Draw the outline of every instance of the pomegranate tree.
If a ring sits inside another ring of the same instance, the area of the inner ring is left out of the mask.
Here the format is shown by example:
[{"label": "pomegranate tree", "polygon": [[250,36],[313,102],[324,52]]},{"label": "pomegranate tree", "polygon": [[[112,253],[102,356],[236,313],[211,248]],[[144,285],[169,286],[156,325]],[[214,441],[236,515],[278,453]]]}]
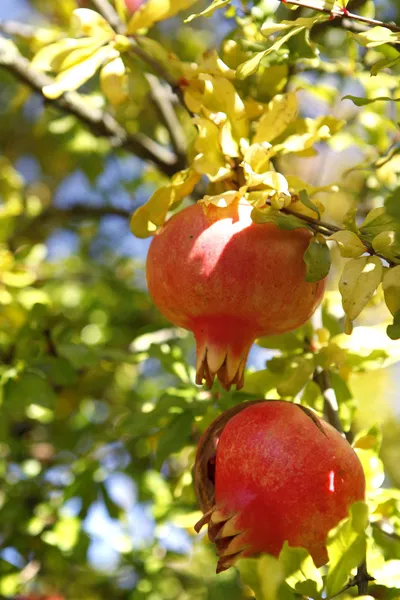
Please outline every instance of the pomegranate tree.
[{"label": "pomegranate tree", "polygon": [[315,415],[310,409],[284,401],[256,401],[245,403],[225,412],[213,422],[203,435],[198,447],[194,472],[195,490],[204,515],[194,528],[198,531],[207,523],[209,539],[215,543],[218,556],[217,573],[226,570],[239,558],[264,552],[278,556],[286,540],[293,547],[304,547],[309,551],[316,565],[320,566],[327,562],[326,537],[330,529],[346,516],[352,503],[365,499],[365,479],[360,461],[348,442],[330,425]]},{"label": "pomegranate tree", "polygon": [[311,316],[323,295],[325,281],[310,283],[305,280],[306,270],[303,256],[312,235],[307,229],[281,230],[274,223],[256,224],[251,220],[252,207],[244,200],[223,208],[211,205],[207,207],[199,203],[184,209],[169,219],[154,237],[149,250],[147,262],[147,279],[149,291],[157,307],[174,324],[193,331],[197,346],[196,384],[205,380],[210,387],[216,375],[227,390],[234,383],[239,390],[243,385],[243,374],[250,346],[257,337],[287,332],[304,324]]}]

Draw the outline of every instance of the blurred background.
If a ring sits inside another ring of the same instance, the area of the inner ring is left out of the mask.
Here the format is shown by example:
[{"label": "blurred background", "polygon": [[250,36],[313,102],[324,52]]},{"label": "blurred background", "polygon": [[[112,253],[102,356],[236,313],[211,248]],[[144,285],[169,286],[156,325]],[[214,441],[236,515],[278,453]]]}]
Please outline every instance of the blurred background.
[{"label": "blurred background", "polygon": [[[135,239],[129,231],[129,217],[166,179],[151,166],[124,151],[112,152],[107,141],[97,138],[71,117],[44,105],[43,100],[0,69],[0,356],[1,363],[0,476],[0,597],[45,595],[74,600],[121,599],[133,600],[238,599],[247,597],[234,569],[215,577],[214,549],[192,530],[198,516],[192,485],[193,448],[207,424],[224,408],[258,391],[254,378],[242,394],[203,391],[194,385],[194,346],[191,334],[170,328],[148,299],[143,266],[150,240]],[[382,190],[394,189],[400,172],[399,154],[377,171],[348,169],[371,161],[400,140],[392,124],[399,117],[395,103],[358,109],[342,95],[386,91],[384,77],[372,82],[339,71],[323,72],[311,69],[297,75],[290,85],[303,87],[299,94],[303,116],[330,114],[346,120],[349,128],[332,145],[321,145],[317,158],[285,160],[280,167],[284,173],[298,174],[313,186],[342,182],[339,194],[321,194],[327,221],[338,222],[348,210],[358,206],[360,218],[372,207],[382,205]],[[383,456],[389,485],[400,485],[400,458],[399,343],[389,341],[384,331],[390,315],[376,296],[348,342],[351,351],[371,357],[351,375],[348,385],[361,407],[356,414],[356,428],[382,424],[384,433]],[[195,60],[206,50],[217,46],[237,28],[233,19],[217,14],[182,26],[181,16],[157,26],[151,34],[184,60]],[[5,21],[25,24],[35,31],[50,27],[66,28],[71,10],[79,4],[73,0],[3,0],[0,4],[0,30]],[[132,86],[132,103],[116,110],[130,132],[142,131],[168,146],[168,137],[150,101],[144,78],[139,72]],[[336,254],[325,311],[337,323],[343,317],[336,284],[341,260]],[[328,61],[340,63],[344,46],[341,29],[322,30],[329,47]],[[278,350],[253,346],[248,366],[252,373],[262,368]],[[379,18],[396,20],[400,14],[397,0],[374,2]],[[18,37],[20,50],[29,58],[36,49],[29,35]],[[100,107],[104,100],[93,81],[84,89]],[[257,6],[265,14],[273,15],[280,2],[266,0]]]}]

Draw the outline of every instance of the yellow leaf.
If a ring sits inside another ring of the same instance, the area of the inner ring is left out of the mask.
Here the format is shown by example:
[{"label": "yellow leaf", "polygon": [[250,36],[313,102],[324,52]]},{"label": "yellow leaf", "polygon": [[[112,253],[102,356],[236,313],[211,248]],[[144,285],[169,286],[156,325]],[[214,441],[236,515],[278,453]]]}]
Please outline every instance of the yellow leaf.
[{"label": "yellow leaf", "polygon": [[339,288],[342,298],[343,309],[349,322],[348,325],[348,332],[351,328],[351,323],[361,312],[373,295],[382,279],[383,271],[383,266],[379,258],[375,256],[370,256],[351,259],[345,266],[339,282]]},{"label": "yellow leaf", "polygon": [[101,37],[111,39],[115,34],[115,33],[107,21],[97,12],[89,9],[81,8],[73,11],[72,24],[73,27],[77,33],[89,37]]},{"label": "yellow leaf", "polygon": [[400,245],[397,240],[397,236],[395,231],[387,230],[389,231],[382,231],[375,236],[372,241],[372,246],[376,252],[382,254],[386,258],[398,262],[400,261]]},{"label": "yellow leaf", "polygon": [[147,29],[157,22],[171,17],[181,11],[185,10],[198,0],[147,0],[133,15],[128,24],[127,33],[132,34],[141,29]]},{"label": "yellow leaf", "polygon": [[125,70],[125,66],[121,58],[116,58],[103,67],[100,74],[100,81],[102,90],[109,102],[114,105],[118,105],[128,100],[129,96],[128,91],[128,77]]},{"label": "yellow leaf", "polygon": [[137,209],[132,216],[130,225],[133,233],[136,237],[144,238],[154,234],[158,227],[162,225],[170,208],[192,192],[196,184],[201,177],[191,169],[187,169],[176,174],[172,177],[170,184],[159,189],[154,193],[147,203]]},{"label": "yellow leaf", "polygon": [[231,0],[213,0],[213,2],[205,9],[202,12],[193,14],[188,17],[184,22],[189,23],[187,22],[191,22],[194,19],[200,17],[209,17],[218,9],[223,7],[227,5]]},{"label": "yellow leaf", "polygon": [[314,119],[309,118],[299,119],[292,125],[296,132],[288,137],[280,144],[275,146],[275,151],[283,153],[299,153],[311,148],[314,143],[329,138],[341,128],[345,123],[345,121],[340,121],[334,117],[328,116],[325,116]]},{"label": "yellow leaf", "polygon": [[342,257],[349,258],[357,258],[361,256],[366,250],[365,246],[361,241],[359,237],[353,232],[348,230],[341,230],[331,235],[328,239],[336,242],[339,248]]},{"label": "yellow leaf", "polygon": [[195,157],[193,163],[195,170],[199,173],[207,175],[210,181],[217,181],[225,178],[231,174],[231,167],[227,161],[222,151],[220,140],[220,130],[217,125],[208,119],[204,118],[197,118],[193,120],[199,131],[195,144],[195,149],[198,153]]},{"label": "yellow leaf", "polygon": [[400,310],[400,265],[389,269],[385,271],[383,278],[383,283],[382,287],[384,292],[385,302],[392,315],[395,315],[396,312]]},{"label": "yellow leaf", "polygon": [[267,142],[262,143],[252,144],[244,153],[244,158],[242,164],[247,184],[250,186],[256,186],[262,184],[264,180],[264,176],[267,171],[270,170],[270,160],[273,155],[272,146]]},{"label": "yellow leaf", "polygon": [[228,206],[240,196],[240,192],[237,190],[230,190],[214,196],[205,195],[199,202],[204,204],[206,206],[212,204],[218,207],[225,208]]},{"label": "yellow leaf", "polygon": [[99,49],[91,56],[80,63],[60,73],[52,84],[47,85],[43,89],[43,93],[47,98],[52,99],[60,97],[64,92],[69,91],[76,90],[93,76],[102,65],[118,57],[119,54],[112,46],[108,45]]},{"label": "yellow leaf", "polygon": [[44,71],[58,71],[64,60],[75,50],[82,50],[86,48],[92,48],[95,42],[93,38],[87,38],[75,39],[67,38],[46,46],[40,49],[33,58],[30,65],[37,70]]},{"label": "yellow leaf", "polygon": [[289,93],[275,96],[268,105],[264,113],[257,124],[254,139],[254,143],[259,143],[265,141],[270,142],[284,132],[290,123],[294,121],[297,115],[298,109],[296,95],[293,91]]}]

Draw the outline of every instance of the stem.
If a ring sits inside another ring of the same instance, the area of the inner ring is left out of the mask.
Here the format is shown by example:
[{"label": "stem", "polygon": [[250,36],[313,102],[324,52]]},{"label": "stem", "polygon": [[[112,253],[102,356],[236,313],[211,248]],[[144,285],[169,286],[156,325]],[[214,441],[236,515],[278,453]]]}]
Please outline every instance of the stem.
[{"label": "stem", "polygon": [[21,55],[15,48],[9,46],[6,40],[0,39],[0,68],[5,69],[36,92],[42,95],[45,102],[67,113],[74,115],[90,129],[96,136],[108,138],[113,148],[123,148],[131,152],[143,160],[153,162],[166,176],[172,176],[178,169],[177,160],[174,154],[144,134],[129,134],[110,113],[95,108],[87,104],[77,92],[66,92],[59,99],[50,100],[44,97],[42,88],[53,81],[50,77],[32,68],[28,60]]},{"label": "stem", "polygon": [[169,92],[156,76],[148,73],[146,77],[150,87],[151,95],[152,99],[163,122],[168,131],[172,146],[183,169],[186,165],[187,161],[186,152],[187,148],[186,139],[183,129],[174,109],[172,103],[168,97]]},{"label": "stem", "polygon": [[[311,225],[314,231],[321,233],[328,236],[339,231],[343,231],[344,229],[319,219],[304,215],[295,211],[294,211],[290,207],[286,208],[282,208],[280,212],[290,215],[292,215],[305,222]],[[358,234],[359,237],[369,254],[374,255],[384,260],[392,267],[397,264],[380,253],[375,251],[371,243],[362,235]]]},{"label": "stem", "polygon": [[124,29],[124,25],[120,19],[118,14],[112,5],[108,0],[91,0],[93,5],[96,9],[105,19],[116,32],[122,34]]},{"label": "stem", "polygon": [[367,24],[370,26],[381,26],[396,32],[400,32],[400,27],[393,23],[387,23],[374,19],[355,14],[348,11],[344,8],[333,7],[332,9],[321,6],[320,7],[298,0],[279,0],[284,4],[289,4],[318,11],[323,13],[330,14],[332,19],[337,17],[340,18],[345,18]]}]

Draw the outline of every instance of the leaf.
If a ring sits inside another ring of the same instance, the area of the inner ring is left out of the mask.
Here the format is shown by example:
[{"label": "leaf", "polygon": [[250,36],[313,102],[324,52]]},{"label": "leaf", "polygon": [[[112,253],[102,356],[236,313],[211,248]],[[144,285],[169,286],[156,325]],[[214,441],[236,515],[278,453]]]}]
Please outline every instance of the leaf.
[{"label": "leaf", "polygon": [[310,597],[314,599],[319,598],[324,585],[321,573],[315,565],[308,551],[304,548],[291,548],[286,541],[279,555],[279,562],[284,566],[285,577],[286,583],[298,593],[304,596]]},{"label": "leaf", "polygon": [[389,260],[399,262],[400,260],[400,242],[397,235],[395,231],[383,231],[374,237],[372,241],[372,245],[374,249],[377,253],[381,254]]},{"label": "leaf", "polygon": [[311,356],[304,357],[296,356],[290,362],[285,369],[283,381],[277,385],[277,390],[280,396],[285,397],[294,397],[299,393],[310,379],[314,371],[315,367],[313,357]]},{"label": "leaf", "polygon": [[386,198],[385,203],[385,208],[388,215],[394,219],[398,226],[400,226],[400,186],[395,191]]},{"label": "leaf", "polygon": [[292,215],[287,215],[277,210],[270,207],[266,207],[261,209],[258,208],[254,208],[251,214],[252,220],[256,223],[275,223],[280,229],[287,230],[292,230],[302,228],[311,229],[309,225],[300,219]]},{"label": "leaf", "polygon": [[141,29],[148,29],[158,22],[169,18],[175,15],[179,12],[185,10],[198,0],[148,0],[139,7],[132,16],[127,27],[127,34],[130,35],[135,33]]},{"label": "leaf", "polygon": [[331,264],[331,258],[330,251],[326,243],[319,241],[315,236],[310,241],[309,245],[304,254],[304,260],[307,269],[306,276],[306,281],[311,282],[316,282],[325,278],[329,272]]},{"label": "leaf", "polygon": [[190,22],[196,18],[201,17],[211,17],[214,13],[218,9],[222,8],[231,2],[231,0],[213,0],[211,4],[205,9],[199,13],[195,13],[191,15],[183,21],[186,23]]},{"label": "leaf", "polygon": [[302,189],[299,193],[299,198],[301,203],[308,208],[309,208],[317,214],[318,219],[321,219],[321,215],[319,210],[317,206],[312,202],[311,201],[306,190]]},{"label": "leaf", "polygon": [[86,38],[88,37],[75,39],[68,38],[60,40],[52,44],[46,46],[40,49],[33,58],[31,62],[31,66],[36,69],[42,71],[59,71],[63,62],[68,56],[77,51],[88,50],[94,52],[99,46],[99,42],[92,38]]},{"label": "leaf", "polygon": [[380,259],[375,256],[370,256],[351,259],[345,266],[339,282],[339,290],[342,296],[342,303],[344,311],[349,321],[353,321],[361,312],[365,306],[372,297],[382,279],[383,273],[383,266]]},{"label": "leaf", "polygon": [[73,27],[78,34],[82,34],[87,37],[102,37],[106,36],[108,38],[114,37],[115,33],[107,21],[99,12],[84,8],[80,8],[73,11],[72,22]]},{"label": "leaf", "polygon": [[[264,555],[256,559],[241,559],[238,563],[237,567],[239,571],[241,579],[244,583],[252,589],[256,596],[257,600],[277,600],[279,589],[284,582],[285,576],[283,565],[275,557],[268,555]],[[285,600],[292,600],[290,597]]]},{"label": "leaf", "polygon": [[240,194],[238,190],[230,190],[220,194],[212,196],[207,195],[202,198],[199,202],[207,206],[211,204],[220,207],[224,208],[230,205],[234,201],[240,197]]},{"label": "leaf", "polygon": [[137,209],[131,217],[130,227],[132,232],[136,237],[143,238],[153,235],[157,228],[163,224],[170,207],[178,202],[191,193],[201,176],[190,169],[179,172],[172,177],[170,184],[159,189],[154,193],[147,203]]},{"label": "leaf", "polygon": [[387,327],[387,334],[389,338],[393,340],[397,340],[400,339],[400,310],[398,310],[394,315],[394,319],[392,324]]},{"label": "leaf", "polygon": [[48,85],[43,88],[43,94],[50,99],[55,99],[61,96],[64,92],[78,89],[82,85],[92,77],[103,64],[116,58],[120,55],[111,45],[107,45],[94,52],[90,57],[62,72],[57,76],[54,82]]},{"label": "leaf", "polygon": [[360,232],[371,242],[379,233],[398,228],[399,223],[397,223],[394,217],[387,211],[386,206],[373,209],[369,212],[364,221],[359,228]]},{"label": "leaf", "polygon": [[127,77],[125,66],[121,58],[120,57],[111,61],[101,69],[100,80],[101,88],[108,101],[113,105],[117,106],[125,102],[129,99],[128,86],[128,75]]},{"label": "leaf", "polygon": [[393,316],[400,310],[400,265],[389,269],[384,272],[382,286],[386,305],[390,311]]},{"label": "leaf", "polygon": [[26,415],[26,411],[31,404],[46,409],[52,409],[55,405],[56,397],[44,374],[39,371],[27,370],[18,375],[13,379],[9,379],[4,388],[4,406],[13,414],[14,418],[22,418]]},{"label": "leaf", "polygon": [[342,98],[342,100],[348,99],[352,101],[356,106],[364,106],[373,103],[377,101],[393,101],[397,102],[400,101],[400,98],[392,98],[383,96],[372,98],[363,98],[350,95],[347,95]]},{"label": "leaf", "polygon": [[349,574],[353,568],[358,567],[365,558],[366,550],[366,537],[365,530],[368,524],[368,508],[366,504],[362,502],[357,502],[350,508],[350,516],[344,520],[328,534],[327,548],[329,557],[329,564],[328,573],[326,579],[326,593],[328,597],[338,594],[349,578]]},{"label": "leaf", "polygon": [[357,258],[366,252],[366,248],[360,239],[353,231],[346,230],[342,230],[335,233],[328,237],[328,240],[332,240],[336,242],[339,248],[340,253],[342,257],[347,258]]},{"label": "leaf", "polygon": [[383,58],[379,60],[372,66],[371,71],[371,75],[375,76],[376,75],[382,70],[388,68],[390,68],[400,63],[400,55],[395,58],[392,57],[388,58]]},{"label": "leaf", "polygon": [[190,411],[186,411],[175,418],[163,432],[158,441],[156,456],[156,468],[160,469],[164,462],[171,454],[180,450],[187,444],[188,444],[191,436],[191,427],[193,420],[193,416]]},{"label": "leaf", "polygon": [[385,27],[380,26],[376,26],[369,29],[364,32],[358,33],[349,32],[350,35],[361,45],[368,48],[375,47],[388,43],[389,44],[395,44],[400,43],[400,33],[393,32],[389,29]]},{"label": "leaf", "polygon": [[342,128],[346,121],[336,119],[335,117],[328,116],[324,116],[314,119],[308,118],[302,119],[298,119],[289,130],[295,129],[295,133],[291,134],[282,142],[274,147],[275,151],[283,154],[301,152],[311,148],[315,142],[328,139]]},{"label": "leaf", "polygon": [[[247,181],[250,181],[252,176],[256,182],[258,182],[253,185],[257,185],[262,182],[262,177],[264,173],[270,170],[270,162],[273,154],[271,148],[273,147],[267,142],[263,142],[261,143],[255,143],[249,146],[244,152],[242,165],[246,174],[250,177]],[[260,175],[258,180],[255,175]]]},{"label": "leaf", "polygon": [[232,169],[222,151],[220,140],[220,136],[221,132],[217,125],[207,118],[200,118],[193,119],[194,124],[198,127],[198,136],[195,142],[195,149],[198,153],[193,160],[193,168],[200,174],[205,174],[211,182],[222,180],[228,177],[231,173]]},{"label": "leaf", "polygon": [[290,91],[289,93],[275,96],[267,106],[257,123],[253,143],[270,142],[284,132],[290,123],[294,121],[297,115],[298,109],[296,94]]},{"label": "leaf", "polygon": [[253,57],[240,65],[238,67],[236,71],[236,75],[239,80],[243,80],[252,75],[257,71],[262,61],[266,56],[272,52],[277,51],[293,36],[297,34],[305,28],[303,27],[295,27],[287,33],[281,37],[271,46],[267,49],[254,55]]}]

